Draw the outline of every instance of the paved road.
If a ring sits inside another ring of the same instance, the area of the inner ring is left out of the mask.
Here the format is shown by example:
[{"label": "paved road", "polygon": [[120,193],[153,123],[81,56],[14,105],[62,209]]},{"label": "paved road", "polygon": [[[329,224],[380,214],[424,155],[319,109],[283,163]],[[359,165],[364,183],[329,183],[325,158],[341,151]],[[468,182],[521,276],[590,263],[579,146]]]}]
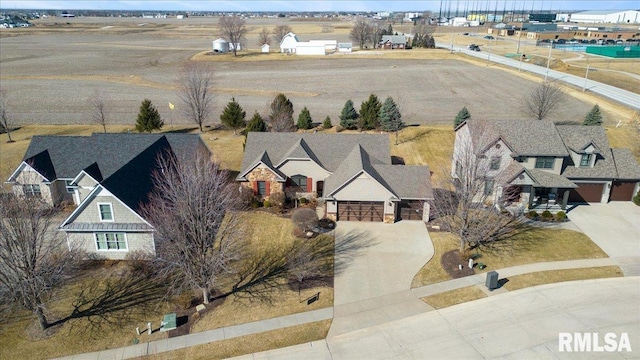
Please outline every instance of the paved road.
[{"label": "paved road", "polygon": [[[465,47],[454,46],[452,50],[461,52],[471,56],[508,66],[544,76],[547,75],[548,79],[562,81],[580,88],[584,88],[588,91],[596,93],[621,103],[632,108],[640,110],[640,95],[612,86],[588,79],[586,83],[584,78],[569,74],[553,70],[548,70],[543,67],[512,59],[502,56],[490,53],[490,49],[479,52],[467,50]],[[452,49],[451,45],[444,43],[436,43],[437,47]]]}]

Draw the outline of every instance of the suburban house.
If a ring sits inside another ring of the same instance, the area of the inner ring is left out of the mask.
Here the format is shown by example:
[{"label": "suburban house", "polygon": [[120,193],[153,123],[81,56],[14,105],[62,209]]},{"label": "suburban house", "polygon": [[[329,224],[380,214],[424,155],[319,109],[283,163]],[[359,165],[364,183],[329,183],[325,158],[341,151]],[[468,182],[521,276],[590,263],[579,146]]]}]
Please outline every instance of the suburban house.
[{"label": "suburban house", "polygon": [[406,49],[408,41],[406,35],[383,35],[381,40],[378,45],[379,48],[386,49]]},{"label": "suburban house", "polygon": [[241,185],[251,189],[256,197],[267,199],[275,193],[284,193],[287,198],[317,198],[324,206],[324,215],[334,220],[394,222],[400,220],[429,220],[429,202],[433,197],[429,167],[422,166],[393,165],[391,161],[389,136],[385,134],[331,134],[271,133],[249,132],[247,139],[241,170],[236,179]]},{"label": "suburban house", "polygon": [[467,164],[478,164],[484,167],[484,191],[488,200],[507,206],[516,206],[522,209],[565,209],[568,203],[605,203],[609,201],[630,201],[639,190],[640,182],[640,166],[629,149],[610,148],[604,128],[600,126],[566,125],[557,125],[550,121],[526,120],[468,120],[457,126],[452,165],[452,175],[457,177]]},{"label": "suburban house", "polygon": [[209,151],[197,134],[120,134],[96,133],[90,136],[34,136],[21,163],[6,182],[12,185],[14,194],[41,198],[52,206],[75,205],[75,208],[59,227],[66,235],[69,246],[77,246],[101,258],[124,259],[129,252],[137,250],[155,254],[154,235],[153,227],[141,215],[140,208],[147,200],[152,187],[152,178],[159,156],[172,155],[179,161],[185,161],[198,151]]}]

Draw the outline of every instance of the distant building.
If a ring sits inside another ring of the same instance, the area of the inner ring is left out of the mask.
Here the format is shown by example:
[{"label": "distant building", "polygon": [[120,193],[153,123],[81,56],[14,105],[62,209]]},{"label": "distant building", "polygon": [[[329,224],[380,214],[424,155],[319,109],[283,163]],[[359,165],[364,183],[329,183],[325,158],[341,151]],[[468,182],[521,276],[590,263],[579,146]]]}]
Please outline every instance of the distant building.
[{"label": "distant building", "polygon": [[261,52],[264,53],[269,53],[270,51],[270,45],[268,44],[263,44],[261,47]]},{"label": "distant building", "polygon": [[597,11],[585,11],[571,14],[567,21],[579,23],[640,23],[640,11],[633,10],[619,11]]},{"label": "distant building", "polygon": [[287,53],[291,54],[296,52],[296,45],[299,41],[297,35],[291,32],[290,32],[284,36],[281,41],[280,46],[280,52],[283,53]]},{"label": "distant building", "polygon": [[225,39],[219,38],[212,42],[212,48],[213,52],[220,53],[225,53],[229,51],[230,49],[229,44]]},{"label": "distant building", "polygon": [[347,42],[343,43],[338,43],[338,52],[341,53],[351,53],[352,51],[352,43],[350,42]]}]

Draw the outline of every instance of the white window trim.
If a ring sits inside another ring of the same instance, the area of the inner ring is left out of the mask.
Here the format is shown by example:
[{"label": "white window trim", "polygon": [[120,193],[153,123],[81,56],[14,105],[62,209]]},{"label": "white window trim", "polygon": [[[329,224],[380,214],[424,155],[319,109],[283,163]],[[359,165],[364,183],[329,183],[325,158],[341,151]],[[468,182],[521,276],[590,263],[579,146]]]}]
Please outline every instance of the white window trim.
[{"label": "white window trim", "polygon": [[71,194],[75,193],[75,186],[70,186],[69,183],[70,185],[73,181],[73,179],[66,179],[68,180],[64,180],[65,184],[66,192]]},{"label": "white window trim", "polygon": [[[580,161],[580,167],[589,167],[591,166],[592,158],[593,155],[591,154],[581,154]],[[583,164],[583,160],[585,160],[585,156],[586,156],[587,164]]]},{"label": "white window trim", "polygon": [[[101,252],[110,251],[123,252],[127,252],[129,251],[129,247],[127,233],[121,232],[95,232],[93,237],[94,245],[96,249],[96,251]],[[99,234],[115,234],[122,234],[124,238],[126,249],[99,249],[98,246],[98,238],[97,238]]]},{"label": "white window trim", "polygon": [[[97,203],[98,211],[99,218],[101,222],[114,222],[115,220],[115,216],[113,211],[113,207],[111,203]],[[106,220],[102,219],[102,213],[100,207],[102,205],[108,205],[110,209],[111,216],[111,220]]]}]

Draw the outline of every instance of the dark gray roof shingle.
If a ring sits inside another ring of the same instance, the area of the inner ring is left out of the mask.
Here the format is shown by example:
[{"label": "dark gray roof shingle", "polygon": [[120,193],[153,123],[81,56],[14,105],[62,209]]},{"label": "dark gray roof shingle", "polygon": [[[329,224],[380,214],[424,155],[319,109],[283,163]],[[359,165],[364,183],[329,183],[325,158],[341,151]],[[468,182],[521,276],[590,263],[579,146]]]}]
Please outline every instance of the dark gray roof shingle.
[{"label": "dark gray roof shingle", "polygon": [[599,126],[565,125],[558,125],[555,127],[569,150],[579,153],[586,146],[593,143],[597,149],[595,165],[592,167],[576,167],[571,158],[567,158],[562,174],[571,179],[612,179],[617,177],[616,167],[606,134],[603,127]]},{"label": "dark gray roof shingle", "polygon": [[638,162],[629,149],[617,148],[611,149],[614,159],[616,167],[618,174],[617,179],[633,180],[640,180],[640,166]]}]

